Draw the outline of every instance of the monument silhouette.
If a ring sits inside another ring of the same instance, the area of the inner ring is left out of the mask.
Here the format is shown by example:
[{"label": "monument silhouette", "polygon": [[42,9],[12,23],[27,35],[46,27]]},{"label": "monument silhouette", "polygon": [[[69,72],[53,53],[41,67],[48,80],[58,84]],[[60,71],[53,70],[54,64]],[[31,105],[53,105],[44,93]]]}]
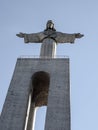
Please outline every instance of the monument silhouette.
[{"label": "monument silhouette", "polygon": [[75,39],[83,37],[83,35],[79,33],[70,34],[59,32],[57,32],[52,21],[53,20],[49,20],[46,25],[46,29],[43,31],[38,33],[34,33],[30,34],[22,33],[17,34],[18,37],[23,38],[25,43],[42,43],[41,48],[40,54],[39,58],[18,58],[12,78],[8,91],[2,111],[0,119],[0,130],[34,130],[34,119],[35,109],[36,107],[47,106],[46,118],[45,125],[45,130],[70,130],[70,125],[71,127],[70,120],[70,80],[69,73],[70,75],[69,66],[69,58],[57,58],[56,55],[56,47],[58,43],[74,43]]}]

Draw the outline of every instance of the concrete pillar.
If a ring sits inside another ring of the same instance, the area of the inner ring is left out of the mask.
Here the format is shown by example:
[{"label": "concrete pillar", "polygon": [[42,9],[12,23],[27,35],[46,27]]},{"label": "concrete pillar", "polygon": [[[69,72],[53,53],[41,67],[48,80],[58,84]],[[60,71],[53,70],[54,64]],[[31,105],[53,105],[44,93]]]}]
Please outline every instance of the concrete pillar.
[{"label": "concrete pillar", "polygon": [[[30,58],[24,59],[26,58],[21,58],[17,60],[17,63],[15,69],[10,85],[1,115],[0,120],[0,129],[3,130],[24,130],[26,125],[26,120],[28,116],[27,114],[28,110],[28,105],[31,99],[30,95],[31,91],[31,86],[32,75],[33,75],[37,72],[41,72],[41,71],[45,72],[49,74],[50,80],[48,95],[48,101],[44,100],[44,96],[45,98],[47,97],[47,93],[42,90],[42,93],[37,96],[37,100],[40,96],[43,101],[40,104],[38,99],[36,105],[45,104],[47,105],[46,119],[45,126],[45,130],[70,130],[70,94],[69,75],[69,59],[67,58],[63,58],[57,59],[59,58],[51,59],[34,58],[28,59]],[[31,129],[32,127],[33,116],[29,116],[28,121],[28,125],[27,127]],[[30,115],[33,115],[34,111],[34,106],[31,106],[35,104],[31,104]],[[37,90],[35,88],[35,94]]]}]

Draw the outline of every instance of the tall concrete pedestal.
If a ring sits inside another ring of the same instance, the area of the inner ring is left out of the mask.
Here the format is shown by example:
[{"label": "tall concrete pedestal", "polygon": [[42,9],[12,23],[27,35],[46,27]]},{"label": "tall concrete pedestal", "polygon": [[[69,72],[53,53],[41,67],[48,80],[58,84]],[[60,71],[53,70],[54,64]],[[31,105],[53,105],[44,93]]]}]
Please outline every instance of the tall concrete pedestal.
[{"label": "tall concrete pedestal", "polygon": [[39,106],[47,105],[46,119],[45,126],[45,130],[70,130],[70,94],[69,73],[69,59],[67,58],[59,58],[51,59],[53,58],[47,59],[33,58],[19,58],[17,61],[15,69],[10,85],[5,102],[3,108],[0,119],[0,130],[31,130],[32,128],[34,114],[34,110],[36,106],[41,107]]}]

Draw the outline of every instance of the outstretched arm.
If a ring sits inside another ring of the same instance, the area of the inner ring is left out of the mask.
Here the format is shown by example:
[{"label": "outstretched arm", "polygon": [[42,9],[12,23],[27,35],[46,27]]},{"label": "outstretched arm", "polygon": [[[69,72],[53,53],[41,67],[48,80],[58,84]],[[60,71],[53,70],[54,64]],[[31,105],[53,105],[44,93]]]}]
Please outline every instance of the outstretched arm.
[{"label": "outstretched arm", "polygon": [[57,36],[56,39],[57,43],[74,43],[75,39],[76,38],[80,38],[84,36],[83,34],[78,33],[70,34],[58,32],[56,32]]},{"label": "outstretched arm", "polygon": [[21,38],[24,38],[24,42],[26,43],[30,43],[28,42],[33,43],[40,43],[43,38],[43,33],[36,33],[28,34],[19,32],[21,33],[15,35]]}]

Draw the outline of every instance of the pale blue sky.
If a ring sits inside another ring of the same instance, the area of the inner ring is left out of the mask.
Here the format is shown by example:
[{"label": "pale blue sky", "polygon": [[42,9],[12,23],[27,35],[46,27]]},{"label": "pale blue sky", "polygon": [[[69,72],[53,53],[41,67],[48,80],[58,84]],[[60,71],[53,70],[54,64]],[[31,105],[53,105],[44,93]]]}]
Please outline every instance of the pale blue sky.
[{"label": "pale blue sky", "polygon": [[[74,45],[68,44],[59,44],[57,48],[57,55],[66,55],[70,57],[70,76],[71,98],[71,130],[98,130],[98,57],[98,1],[96,0],[20,0],[1,0],[0,9],[0,76],[0,105],[0,113],[2,108],[6,95],[12,76],[16,62],[17,58],[22,55],[39,55],[40,44],[24,44],[23,39],[16,37],[16,33],[21,32],[31,33],[43,31],[45,27],[47,20],[51,19],[54,21],[56,30],[59,31],[69,33],[77,33],[79,32],[84,34],[85,36],[83,39],[76,40]],[[41,128],[42,118],[38,125],[35,130],[44,130]]]}]

